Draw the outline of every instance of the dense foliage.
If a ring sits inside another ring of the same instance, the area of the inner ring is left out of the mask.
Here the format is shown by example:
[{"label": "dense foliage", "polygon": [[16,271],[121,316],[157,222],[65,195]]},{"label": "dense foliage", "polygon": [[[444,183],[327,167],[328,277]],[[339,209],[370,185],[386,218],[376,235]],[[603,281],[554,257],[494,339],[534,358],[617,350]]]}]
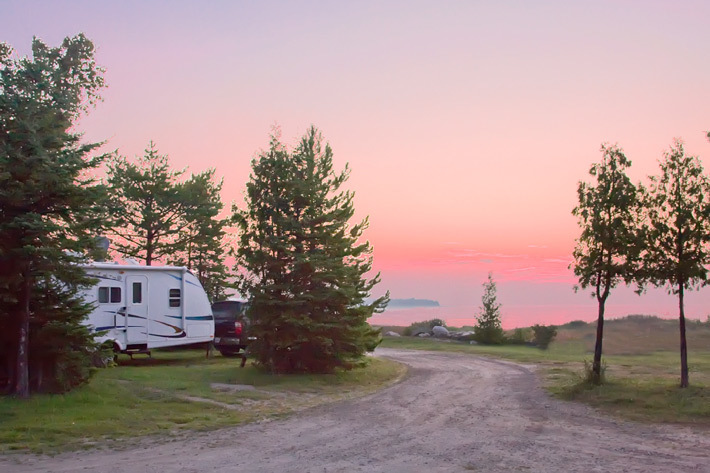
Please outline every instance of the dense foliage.
[{"label": "dense foliage", "polygon": [[361,363],[365,352],[373,350],[380,341],[379,331],[370,327],[367,320],[373,313],[384,309],[388,295],[366,303],[372,289],[379,281],[379,274],[369,280],[364,276],[372,268],[372,247],[361,239],[367,220],[355,225],[349,223],[354,213],[353,192],[340,190],[350,174],[348,168],[338,173],[333,170],[333,154],[329,145],[323,145],[320,133],[311,127],[292,152],[272,136],[269,148],[255,159],[246,194],[247,209],[234,208],[234,217],[241,230],[238,252],[239,288],[250,300],[249,315],[252,322],[251,334],[257,338],[250,349],[258,362],[272,372],[330,372],[337,368],[349,369]]},{"label": "dense foliage", "polygon": [[220,195],[223,181],[215,182],[214,169],[190,176],[183,186],[184,199],[190,203],[180,219],[179,240],[180,244],[176,252],[168,257],[168,262],[173,265],[184,266],[191,270],[201,282],[211,302],[226,299],[226,288],[233,287],[231,271],[224,261],[230,250],[230,241],[226,233],[227,219],[219,216],[223,208]]},{"label": "dense foliage", "polygon": [[533,339],[532,343],[536,346],[544,350],[546,350],[552,342],[557,336],[557,328],[554,326],[546,326],[537,324],[532,326],[533,335]]},{"label": "dense foliage", "polygon": [[94,63],[94,45],[83,35],[64,39],[60,47],[50,48],[37,38],[32,43],[32,58],[14,58],[12,49],[4,44],[0,44],[0,327],[0,377],[8,381],[3,390],[25,398],[31,390],[63,391],[89,379],[90,351],[94,349],[91,334],[80,322],[90,309],[77,297],[80,286],[89,283],[78,265],[95,246],[94,239],[105,220],[105,189],[89,177],[104,157],[89,157],[98,144],[81,144],[81,135],[73,129],[76,119],[99,98],[98,93],[103,86],[102,70]]},{"label": "dense foliage", "polygon": [[230,271],[224,260],[228,250],[225,227],[228,220],[218,217],[223,207],[220,196],[222,182],[215,182],[215,170],[210,170],[182,179],[184,172],[171,169],[168,156],[159,154],[155,144],[151,142],[143,155],[134,162],[122,156],[116,156],[109,162],[108,177],[113,203],[114,226],[113,231],[113,248],[124,256],[144,261],[148,267],[159,261],[187,267],[194,272],[203,285],[211,301],[224,298],[226,288],[230,286]]}]

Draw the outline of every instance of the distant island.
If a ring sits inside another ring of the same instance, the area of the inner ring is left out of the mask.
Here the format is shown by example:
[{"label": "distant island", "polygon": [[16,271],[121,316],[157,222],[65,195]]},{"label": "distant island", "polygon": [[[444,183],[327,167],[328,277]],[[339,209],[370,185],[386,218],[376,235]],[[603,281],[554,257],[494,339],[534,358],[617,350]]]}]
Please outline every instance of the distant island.
[{"label": "distant island", "polygon": [[422,307],[439,307],[440,305],[438,301],[425,299],[420,299],[410,298],[408,299],[391,299],[387,307],[390,308],[399,308]]}]

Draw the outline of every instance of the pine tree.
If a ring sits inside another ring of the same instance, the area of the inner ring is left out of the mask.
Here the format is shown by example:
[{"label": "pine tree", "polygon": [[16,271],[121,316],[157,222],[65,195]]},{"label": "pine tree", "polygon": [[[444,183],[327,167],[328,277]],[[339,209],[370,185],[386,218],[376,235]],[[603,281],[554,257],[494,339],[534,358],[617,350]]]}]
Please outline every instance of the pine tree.
[{"label": "pine tree", "polygon": [[159,154],[155,144],[151,141],[143,156],[134,163],[121,156],[117,156],[110,160],[108,168],[108,182],[113,200],[114,216],[114,240],[111,246],[122,255],[144,261],[148,267],[155,261],[177,252],[181,243],[178,237],[179,224],[189,203],[185,198],[182,184],[178,181],[184,172],[171,170],[168,156]]},{"label": "pine tree", "polygon": [[89,372],[89,352],[93,346],[92,336],[81,322],[90,309],[77,294],[80,286],[90,283],[77,265],[92,248],[105,218],[105,189],[88,176],[104,157],[88,157],[99,144],[81,144],[81,134],[72,131],[76,119],[99,99],[98,92],[103,86],[102,70],[94,63],[94,45],[82,34],[64,40],[60,47],[52,48],[35,38],[32,45],[33,58],[14,59],[10,46],[0,43],[0,327],[0,357],[9,382],[5,390],[20,397],[27,397],[31,389],[62,391],[86,380]]},{"label": "pine tree", "polygon": [[331,372],[336,368],[349,369],[360,364],[366,351],[373,350],[380,340],[379,331],[372,329],[366,321],[374,312],[383,310],[388,300],[388,294],[368,304],[365,300],[379,280],[379,274],[370,280],[363,277],[372,268],[372,246],[360,240],[368,220],[351,226],[349,222],[354,213],[353,192],[340,190],[350,174],[348,168],[338,174],[333,169],[333,154],[329,145],[323,146],[321,134],[312,126],[292,153],[273,136],[269,148],[253,161],[253,169],[247,189],[245,210],[234,209],[234,216],[241,230],[238,252],[239,290],[250,298],[249,315],[252,321],[252,334],[257,338],[250,349],[259,363],[273,372]]},{"label": "pine tree", "polygon": [[643,263],[645,275],[656,286],[667,286],[670,293],[678,295],[681,369],[680,387],[687,387],[689,382],[684,304],[685,292],[707,282],[707,267],[710,261],[710,183],[697,157],[686,155],[682,142],[676,141],[660,163],[661,171],[660,176],[652,176],[649,192],[645,196],[644,203],[647,210],[646,221],[649,225],[646,229],[647,243]]},{"label": "pine tree", "polygon": [[501,304],[497,302],[497,288],[491,272],[489,273],[487,281],[483,285],[484,289],[484,293],[482,297],[482,304],[476,322],[474,339],[480,343],[489,344],[500,344],[504,342],[504,334],[501,325],[501,317],[500,310]]},{"label": "pine tree", "polygon": [[179,221],[180,232],[180,249],[167,259],[170,264],[188,267],[201,282],[208,296],[212,302],[226,298],[226,289],[234,286],[230,281],[232,275],[224,260],[229,251],[229,242],[226,230],[228,220],[218,217],[223,207],[220,195],[223,181],[215,182],[214,169],[190,177],[184,184],[184,200],[189,203]]},{"label": "pine tree", "polygon": [[618,146],[602,146],[601,150],[603,154],[601,162],[592,165],[588,174],[596,178],[596,185],[580,182],[578,188],[579,205],[571,212],[578,217],[582,231],[573,254],[574,258],[574,271],[582,288],[592,287],[592,294],[598,302],[598,314],[594,357],[592,367],[592,383],[601,384],[601,366],[605,305],[611,290],[622,282],[630,283],[637,277],[639,256],[642,246],[638,230],[640,206],[637,190],[626,174],[626,170],[632,165]]}]

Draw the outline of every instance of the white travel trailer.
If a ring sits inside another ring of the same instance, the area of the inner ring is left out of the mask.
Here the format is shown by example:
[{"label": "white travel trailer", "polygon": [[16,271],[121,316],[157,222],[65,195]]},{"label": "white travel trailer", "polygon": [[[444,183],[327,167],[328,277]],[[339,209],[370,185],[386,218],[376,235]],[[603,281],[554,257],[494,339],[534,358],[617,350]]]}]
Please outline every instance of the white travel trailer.
[{"label": "white travel trailer", "polygon": [[148,353],[151,348],[165,347],[212,341],[214,337],[214,321],[209,300],[200,282],[187,268],[167,266],[146,266],[111,263],[90,263],[82,266],[88,275],[98,280],[96,285],[84,290],[84,300],[95,303],[86,323],[96,332],[106,332],[96,338],[100,342],[113,342],[115,352],[138,353]]}]

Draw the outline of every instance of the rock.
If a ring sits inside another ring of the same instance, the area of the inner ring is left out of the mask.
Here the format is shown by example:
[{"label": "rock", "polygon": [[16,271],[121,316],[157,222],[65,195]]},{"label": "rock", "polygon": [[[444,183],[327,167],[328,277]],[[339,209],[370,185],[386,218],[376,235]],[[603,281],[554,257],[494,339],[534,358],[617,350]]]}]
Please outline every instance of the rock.
[{"label": "rock", "polygon": [[400,337],[400,334],[396,332],[392,331],[389,331],[384,333],[384,336],[396,337]]},{"label": "rock", "polygon": [[426,332],[422,332],[417,335],[419,337],[425,338],[426,337],[431,337],[431,334],[430,334]]},{"label": "rock", "polygon": [[479,343],[476,341],[472,340],[468,343],[471,345],[476,345]]},{"label": "rock", "polygon": [[473,337],[474,333],[473,331],[456,331],[454,332],[449,332],[449,336],[453,339],[459,341],[468,341]]},{"label": "rock", "polygon": [[432,329],[433,335],[434,337],[441,338],[448,338],[450,335],[448,329],[442,326],[434,326]]}]

